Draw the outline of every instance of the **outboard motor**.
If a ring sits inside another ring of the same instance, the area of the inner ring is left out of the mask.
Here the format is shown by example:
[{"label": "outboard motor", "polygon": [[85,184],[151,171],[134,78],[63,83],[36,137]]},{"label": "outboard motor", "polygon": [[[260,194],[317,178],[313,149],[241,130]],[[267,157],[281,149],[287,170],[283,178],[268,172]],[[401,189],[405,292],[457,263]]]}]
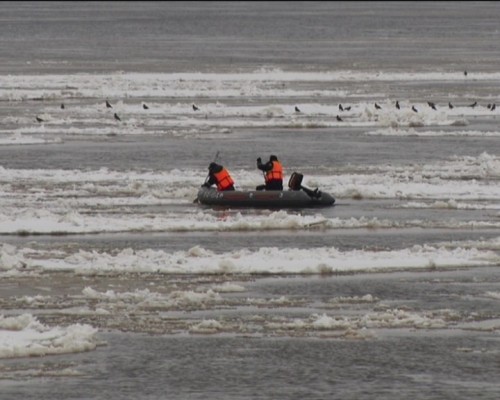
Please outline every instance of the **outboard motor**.
[{"label": "outboard motor", "polygon": [[302,186],[303,175],[299,173],[295,172],[293,172],[289,180],[288,185],[290,189],[290,190],[295,191],[303,190],[308,196],[314,199],[320,199],[322,195],[322,192],[317,189],[313,190],[308,188],[304,186]]},{"label": "outboard motor", "polygon": [[303,175],[299,173],[295,172],[293,172],[289,180],[288,185],[289,189],[293,191],[298,191],[302,189],[302,186],[301,186],[303,178]]}]

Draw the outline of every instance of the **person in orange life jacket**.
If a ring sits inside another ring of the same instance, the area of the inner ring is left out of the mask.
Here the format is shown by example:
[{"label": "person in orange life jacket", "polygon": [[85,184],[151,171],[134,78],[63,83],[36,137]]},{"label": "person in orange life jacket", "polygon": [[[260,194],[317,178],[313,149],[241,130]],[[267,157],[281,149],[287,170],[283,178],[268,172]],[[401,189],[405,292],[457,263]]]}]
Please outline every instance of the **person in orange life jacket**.
[{"label": "person in orange life jacket", "polygon": [[265,178],[265,184],[257,186],[255,190],[283,190],[283,169],[281,164],[278,159],[276,155],[271,155],[268,162],[267,161],[264,165],[260,157],[257,160],[257,168],[263,171]]},{"label": "person in orange life jacket", "polygon": [[209,176],[207,181],[202,186],[206,187],[210,187],[215,184],[218,191],[222,191],[235,190],[234,185],[234,181],[230,175],[226,168],[221,165],[211,162],[208,168],[209,170]]}]

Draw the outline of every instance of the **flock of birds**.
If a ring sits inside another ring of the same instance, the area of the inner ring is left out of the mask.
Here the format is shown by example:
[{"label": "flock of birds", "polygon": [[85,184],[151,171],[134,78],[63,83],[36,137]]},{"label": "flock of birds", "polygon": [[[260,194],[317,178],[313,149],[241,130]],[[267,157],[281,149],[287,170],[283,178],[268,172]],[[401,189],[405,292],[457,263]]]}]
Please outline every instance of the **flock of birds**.
[{"label": "flock of birds", "polygon": [[[347,111],[351,110],[351,106],[347,106],[345,107],[341,104],[338,105],[339,111]],[[433,110],[438,111],[435,102],[427,101],[428,106]],[[493,112],[496,108],[496,104],[495,103],[491,104],[487,104],[487,108]],[[196,104],[192,104],[193,111],[200,111],[200,108]],[[36,121],[40,123],[45,122],[45,120],[36,115]],[[120,117],[115,111],[114,116],[115,121],[121,121]],[[399,101],[395,101],[395,108],[400,110],[401,108]],[[374,102],[375,109],[380,110],[382,109],[382,106]],[[106,108],[113,108],[108,100],[105,101]],[[416,113],[420,111],[412,104],[411,110]],[[468,107],[475,108],[478,104],[476,100],[473,104],[468,105]],[[343,119],[338,115],[336,115],[336,120],[342,123]],[[148,111],[149,107],[143,102],[143,109]],[[295,112],[299,113],[303,112],[295,105]],[[448,102],[448,108],[453,110],[454,105]],[[65,105],[61,103],[61,109],[65,109]],[[464,71],[464,76],[468,75],[467,71]]]},{"label": "flock of birds", "polygon": [[[45,120],[38,116],[36,116],[36,121],[40,123],[45,122]],[[113,107],[107,99],[105,102],[106,108],[113,108]],[[114,119],[118,121],[121,121],[121,119],[119,115],[115,112],[114,115]],[[144,110],[148,110],[150,108],[144,102],[143,105],[142,104]],[[65,105],[63,102],[60,107],[61,109],[65,109]],[[195,106],[196,105],[193,105],[193,109]]]},{"label": "flock of birds", "polygon": [[[341,104],[338,105],[339,111],[350,111],[352,106],[344,106]],[[430,108],[437,111],[437,107],[434,102],[428,101],[427,103]],[[496,108],[496,103],[486,105],[489,110],[494,111]],[[114,116],[115,121],[122,121],[119,115],[115,111]],[[36,116],[36,121],[40,123],[45,122],[45,120],[38,116]],[[109,101],[107,99],[105,103],[106,108],[113,108]],[[400,110],[401,108],[399,101],[395,101],[395,108]],[[375,109],[380,110],[382,109],[382,106],[374,102]],[[468,107],[474,108],[478,105],[477,101],[467,106]],[[200,111],[200,108],[194,104],[192,106],[193,111]],[[418,113],[418,110],[414,105],[410,108],[413,112]],[[144,102],[142,105],[144,110],[148,110],[150,108]],[[338,115],[336,115],[336,120],[342,123],[343,119]],[[453,109],[454,105],[449,101],[448,106],[449,109]],[[303,112],[295,105],[295,112],[299,113]],[[65,109],[65,106],[63,102],[61,105],[61,109]]]},{"label": "flock of birds", "polygon": [[[47,121],[39,116],[36,116],[36,121],[40,123],[45,122]],[[114,115],[114,119],[117,121],[122,121],[119,115],[115,112]],[[106,108],[113,108],[113,107],[107,99],[105,103]],[[193,111],[199,111],[200,109],[199,107],[194,104],[192,106]],[[142,106],[144,110],[148,110],[149,108],[148,104],[143,103]],[[65,105],[63,102],[60,107],[61,109],[65,109]]]},{"label": "flock of birds", "polygon": [[[351,106],[344,107],[342,104],[338,104],[339,111],[349,111],[351,108]],[[428,101],[427,103],[430,108],[437,111],[437,107],[434,102]],[[496,108],[496,103],[486,105],[489,110],[494,111]],[[374,103],[374,108],[380,111],[383,107],[376,103]],[[402,108],[398,100],[395,103],[395,108],[399,110]],[[467,106],[468,107],[474,108],[478,105],[477,101]],[[412,104],[411,110],[416,113],[420,111]],[[454,105],[450,102],[448,102],[448,108],[453,110]],[[337,121],[341,122],[344,120],[337,114],[336,119]],[[303,112],[295,105],[295,112],[299,113]]]}]

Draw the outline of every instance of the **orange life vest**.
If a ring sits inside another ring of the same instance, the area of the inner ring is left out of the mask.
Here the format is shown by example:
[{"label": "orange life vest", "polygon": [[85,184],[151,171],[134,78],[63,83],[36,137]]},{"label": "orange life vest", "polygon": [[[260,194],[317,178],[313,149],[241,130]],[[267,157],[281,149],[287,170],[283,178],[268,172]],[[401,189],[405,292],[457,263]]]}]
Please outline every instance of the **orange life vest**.
[{"label": "orange life vest", "polygon": [[270,170],[266,172],[265,179],[266,183],[273,181],[282,181],[283,179],[283,169],[281,163],[278,161],[273,161],[273,168]]},{"label": "orange life vest", "polygon": [[222,170],[216,173],[214,173],[214,177],[216,178],[217,182],[217,189],[218,191],[222,191],[226,190],[235,184],[229,173],[225,168],[222,168]]}]

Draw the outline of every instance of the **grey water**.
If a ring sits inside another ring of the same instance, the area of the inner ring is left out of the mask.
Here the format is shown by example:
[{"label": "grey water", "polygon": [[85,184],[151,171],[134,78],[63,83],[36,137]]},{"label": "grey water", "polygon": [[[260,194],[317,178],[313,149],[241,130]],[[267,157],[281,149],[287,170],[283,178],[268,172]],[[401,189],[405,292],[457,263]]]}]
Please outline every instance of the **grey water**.
[{"label": "grey water", "polygon": [[[114,344],[110,349],[98,350],[91,356],[87,354],[73,356],[73,362],[81,364],[85,373],[85,378],[65,378],[63,383],[48,385],[36,378],[5,391],[6,398],[43,399],[167,399],[326,399],[399,399],[403,398],[426,399],[495,399],[499,392],[497,358],[494,354],[499,342],[482,335],[433,338],[392,337],[380,340],[376,343],[356,342],[346,345],[340,342],[309,339],[265,339],[157,337],[134,335],[123,337],[106,333],[105,338]],[[49,363],[61,363],[62,357],[55,357]],[[457,350],[457,348],[473,348],[470,352]],[[391,365],[382,364],[382,359]]]},{"label": "grey water", "polygon": [[335,68],[340,69],[472,69],[484,71],[496,70],[500,57],[497,42],[499,34],[497,21],[500,12],[495,2],[328,2],[163,2],[82,2],[72,3],[50,2],[4,2],[1,11],[0,37],[5,44],[0,48],[1,68],[5,73],[32,72],[143,70],[167,72],[210,70],[222,71],[265,65],[269,63],[291,69]]},{"label": "grey water", "polygon": [[[140,148],[135,137],[97,138],[91,141],[87,138],[77,138],[53,145],[13,146],[0,148],[0,157],[5,168],[29,168],[36,164],[41,168],[68,169],[77,168],[81,169],[106,167],[115,170],[126,170],[132,168],[143,170],[165,170],[181,167],[205,168],[205,159],[214,155],[220,149],[222,161],[233,168],[247,168],[254,165],[257,155],[267,159],[270,149],[279,149],[280,157],[288,171],[298,169],[307,172],[319,167],[339,167],[349,165],[382,165],[417,162],[430,162],[455,156],[477,155],[489,149],[496,149],[498,145],[497,137],[489,137],[478,139],[474,137],[442,137],[438,139],[422,137],[379,137],[375,140],[366,136],[364,131],[341,128],[333,129],[313,129],[313,135],[302,129],[275,128],[268,130],[246,128],[222,139],[214,138],[189,141],[183,138],[159,137],[141,137]],[[478,130],[481,126],[472,121],[467,129]]]},{"label": "grey water", "polygon": [[[212,71],[227,72],[273,66],[292,71],[350,69],[354,70],[496,72],[500,63],[500,4],[491,2],[3,2],[0,11],[0,70],[2,74],[86,73],[123,71],[146,72]],[[0,360],[0,400],[150,399],[499,399],[500,337],[496,329],[460,329],[452,325],[445,329],[379,329],[374,338],[354,339],[284,335],[239,335],[151,334],[108,330],[99,334],[104,344],[92,352],[39,358]],[[135,137],[77,138],[48,146],[0,146],[0,165],[5,168],[88,169],[95,168],[161,170],[206,166],[203,160],[224,146],[224,161],[238,169],[254,164],[256,156],[265,157],[277,145],[287,166],[307,172],[324,166],[369,165],[439,161],[454,156],[477,155],[485,151],[499,155],[498,137],[443,137],[439,138],[366,136],[364,129],[315,129],[312,136],[307,130],[276,128],[258,130],[244,128],[223,139],[195,139],[163,137]],[[480,296],[488,291],[499,292],[500,272],[497,268],[477,268],[441,271],[429,271],[318,277],[260,277],[249,280],[254,296],[262,298],[286,296],[307,299],[307,313],[317,311],[315,303],[327,297],[372,295],[395,308],[423,311],[450,309],[460,323],[500,319],[499,301]],[[152,248],[183,250],[198,245],[217,251],[226,248],[257,248],[263,246],[308,248],[334,246],[344,250],[370,248],[391,249],[456,240],[475,240],[498,237],[496,229],[425,229],[410,227],[398,230],[361,230],[293,232],[91,235],[51,237],[3,237],[1,241],[16,243],[37,242],[47,246],[78,246],[83,249]],[[393,210],[390,202],[348,199],[324,213],[328,217],[364,216],[405,220],[429,218],[486,221],[499,217],[487,211],[433,210]],[[444,100],[450,94],[499,95],[495,88],[470,84],[450,87],[443,83],[390,86],[378,82],[365,89],[369,93],[387,92],[392,98],[425,99],[428,94]],[[6,282],[19,291],[36,294],[40,281]],[[341,307],[338,316],[372,311],[372,304]],[[498,124],[473,119],[466,129],[481,130]],[[140,278],[124,276],[125,285],[142,288]],[[242,318],[256,312],[238,306],[232,311]],[[40,278],[66,285],[64,274]],[[207,317],[215,317],[220,311],[207,309]],[[14,108],[19,114],[25,111],[18,104]]]},{"label": "grey water", "polygon": [[[6,375],[1,383],[3,399],[186,399],[251,399],[262,398],[295,399],[307,398],[318,399],[399,399],[403,398],[428,399],[495,399],[499,392],[498,373],[499,337],[487,331],[471,331],[455,329],[433,329],[410,335],[406,330],[392,329],[373,340],[340,340],[331,338],[254,336],[157,335],[110,332],[100,335],[108,344],[92,352],[27,360],[13,359],[2,362]],[[335,293],[348,296],[368,291],[398,304],[438,310],[455,302],[454,308],[467,312],[498,313],[497,300],[466,300],[463,293],[472,294],[499,287],[500,275],[498,268],[479,268],[472,272],[398,273],[379,276],[363,275],[328,278],[267,278],[254,283],[252,290],[263,296],[275,295],[302,296],[318,299]],[[7,377],[16,369],[29,378],[19,381]],[[78,368],[78,376],[64,375],[64,371]],[[51,377],[50,371],[61,371],[61,376]]]}]

